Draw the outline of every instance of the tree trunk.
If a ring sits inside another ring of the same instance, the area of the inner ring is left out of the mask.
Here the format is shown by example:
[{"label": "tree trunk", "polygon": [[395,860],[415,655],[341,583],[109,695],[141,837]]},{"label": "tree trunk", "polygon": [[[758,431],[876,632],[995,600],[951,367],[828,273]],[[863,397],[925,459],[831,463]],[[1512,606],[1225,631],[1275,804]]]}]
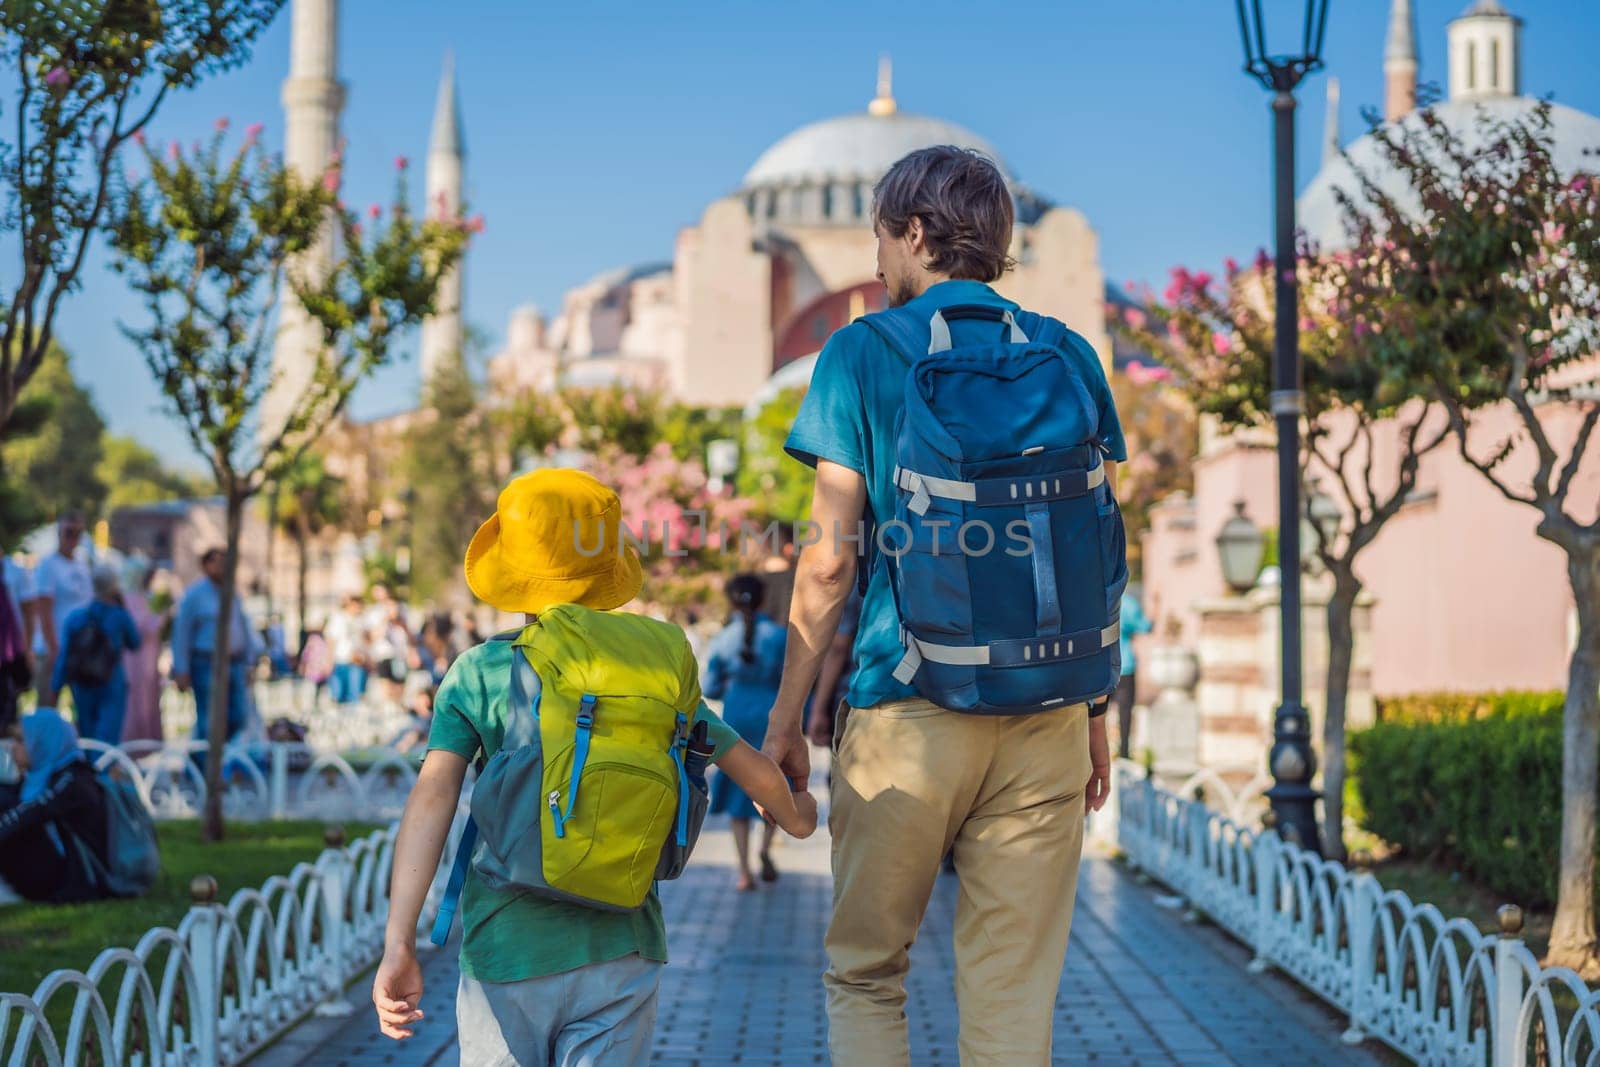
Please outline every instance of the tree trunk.
[{"label": "tree trunk", "polygon": [[265,559],[265,612],[269,624],[275,609],[275,600],[274,591],[276,570],[275,565],[275,552],[279,529],[279,484],[275,481],[272,485],[268,495],[268,510],[266,532]]},{"label": "tree trunk", "polygon": [[297,598],[297,642],[300,650],[304,652],[307,630],[308,608],[307,590],[309,565],[308,552],[309,533],[303,520],[297,522],[294,536],[297,552],[296,594]]},{"label": "tree trunk", "polygon": [[1560,865],[1557,908],[1549,943],[1548,964],[1569,967],[1590,979],[1600,975],[1600,957],[1597,953],[1594,902],[1597,764],[1600,759],[1600,544],[1588,543],[1568,550],[1569,573],[1578,613],[1578,637],[1569,666],[1563,723],[1563,797]]},{"label": "tree trunk", "polygon": [[[235,486],[229,486],[227,495],[225,560],[222,586],[220,590],[215,640],[212,653],[209,707],[203,711],[208,717],[208,747],[206,765],[206,800],[204,816],[203,837],[206,842],[219,842],[224,836],[222,809],[222,770],[224,750],[228,740],[229,674],[231,655],[231,624],[233,616],[243,513],[246,499]],[[240,635],[247,643],[249,635]]]},{"label": "tree trunk", "polygon": [[1350,568],[1333,570],[1335,587],[1327,607],[1328,652],[1323,731],[1323,857],[1343,863],[1345,857],[1343,834],[1343,804],[1346,775],[1346,716],[1353,649],[1353,613],[1362,585]]}]

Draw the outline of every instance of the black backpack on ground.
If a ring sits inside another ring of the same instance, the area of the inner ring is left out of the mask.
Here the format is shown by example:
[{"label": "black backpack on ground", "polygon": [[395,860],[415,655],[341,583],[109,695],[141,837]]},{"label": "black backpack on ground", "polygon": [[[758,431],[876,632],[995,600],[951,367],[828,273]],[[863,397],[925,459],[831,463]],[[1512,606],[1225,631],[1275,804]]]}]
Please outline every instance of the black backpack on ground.
[{"label": "black backpack on ground", "polygon": [[122,648],[91,610],[83,625],[74,632],[67,645],[67,663],[66,678],[69,683],[93,687],[103,686],[110,682],[122,657]]}]

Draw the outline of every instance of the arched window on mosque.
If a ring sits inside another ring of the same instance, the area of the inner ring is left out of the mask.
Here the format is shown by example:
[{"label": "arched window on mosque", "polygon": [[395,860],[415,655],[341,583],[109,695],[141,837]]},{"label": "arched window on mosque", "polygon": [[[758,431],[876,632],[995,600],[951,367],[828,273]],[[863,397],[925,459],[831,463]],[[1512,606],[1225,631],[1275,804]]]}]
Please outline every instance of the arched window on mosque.
[{"label": "arched window on mosque", "polygon": [[859,183],[854,185],[852,189],[853,195],[852,214],[852,218],[857,219],[862,219],[866,214],[865,210],[863,186]]},{"label": "arched window on mosque", "polygon": [[1493,89],[1499,89],[1500,44],[1498,39],[1490,41],[1489,86]]},{"label": "arched window on mosque", "polygon": [[1477,86],[1477,80],[1476,76],[1477,70],[1477,55],[1476,42],[1468,41],[1467,48],[1466,81],[1468,90],[1475,90]]},{"label": "arched window on mosque", "polygon": [[831,184],[824,184],[821,189],[821,219],[826,220],[832,220],[834,207],[834,191]]}]

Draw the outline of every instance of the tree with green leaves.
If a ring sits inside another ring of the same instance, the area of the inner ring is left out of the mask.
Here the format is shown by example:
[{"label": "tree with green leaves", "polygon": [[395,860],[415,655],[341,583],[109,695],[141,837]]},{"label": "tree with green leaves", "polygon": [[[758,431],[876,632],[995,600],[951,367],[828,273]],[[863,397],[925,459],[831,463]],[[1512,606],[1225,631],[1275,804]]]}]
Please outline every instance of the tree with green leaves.
[{"label": "tree with green leaves", "polygon": [[796,462],[784,452],[783,446],[806,391],[803,386],[790,386],[764,405],[744,429],[736,483],[739,494],[751,501],[753,518],[793,524],[809,518],[815,472],[810,467]]},{"label": "tree with green leaves", "polygon": [[203,475],[168,467],[158,454],[133,437],[108,434],[104,440],[102,454],[96,469],[97,478],[109,489],[103,506],[108,513],[126,507],[134,507],[207,495],[213,490]]},{"label": "tree with green leaves", "polygon": [[23,388],[22,399],[48,408],[50,417],[29,434],[11,439],[4,447],[0,464],[32,503],[32,525],[78,510],[90,516],[99,515],[110,485],[101,478],[98,467],[102,457],[106,423],[88,391],[81,386],[72,372],[69,355],[58,345],[52,343],[34,378]]},{"label": "tree with green leaves", "polygon": [[1126,529],[1129,569],[1137,575],[1142,565],[1142,535],[1150,530],[1150,509],[1174,493],[1193,491],[1193,465],[1198,445],[1198,428],[1193,407],[1181,390],[1172,384],[1170,371],[1163,367],[1148,367],[1135,363],[1112,373],[1110,383],[1130,459],[1117,470],[1117,494]]},{"label": "tree with green leaves", "polygon": [[[226,503],[226,549],[218,618],[231,618],[245,505],[267,485],[281,480],[343,410],[355,386],[388,361],[396,335],[431,313],[441,278],[463,254],[467,229],[460,219],[415,220],[405,204],[403,173],[386,221],[375,209],[369,233],[337,200],[337,171],[321,181],[306,181],[263,153],[255,126],[237,151],[224,151],[225,129],[194,151],[144,152],[149,177],[118,188],[108,221],[116,268],[142,297],[148,321],[124,331],[134,341],[195,448],[208,464]],[[281,298],[287,292],[316,326],[321,346],[311,353],[304,386],[265,427],[261,406],[279,375],[270,360]],[[221,767],[227,727],[228,626],[217,633],[208,723],[206,838],[221,837]],[[331,226],[338,257],[315,272],[296,265]]]},{"label": "tree with green leaves", "polygon": [[[1301,289],[1300,345],[1306,398],[1301,469],[1304,501],[1323,490],[1334,501],[1340,516],[1336,529],[1309,522],[1313,550],[1333,581],[1326,611],[1329,651],[1324,695],[1322,753],[1322,852],[1330,859],[1344,858],[1343,801],[1346,773],[1345,727],[1353,653],[1355,609],[1364,587],[1356,569],[1360,557],[1416,489],[1422,459],[1445,441],[1448,430],[1429,400],[1426,379],[1396,375],[1374,353],[1388,342],[1373,327],[1389,315],[1404,313],[1387,279],[1383,250],[1358,230],[1351,248],[1326,255],[1307,249],[1296,269]],[[1271,377],[1274,329],[1268,292],[1274,265],[1264,252],[1250,271],[1229,260],[1223,278],[1178,268],[1163,301],[1150,298],[1147,312],[1126,312],[1119,328],[1165,358],[1198,410],[1237,430],[1272,428]],[[1381,438],[1391,439],[1394,447],[1374,444]]]},{"label": "tree with green leaves", "polygon": [[55,319],[65,299],[76,287],[88,250],[113,197],[119,150],[144,129],[169,94],[245,62],[256,39],[281,9],[285,0],[229,0],[225,3],[190,0],[9,0],[0,7],[0,66],[16,76],[6,95],[15,140],[0,139],[5,204],[0,213],[0,235],[21,250],[20,270],[9,274],[0,294],[0,431],[6,427],[22,401],[22,389],[45,364],[54,338]]},{"label": "tree with green leaves", "polygon": [[1398,196],[1367,174],[1344,202],[1346,214],[1381,253],[1395,312],[1371,323],[1386,341],[1375,353],[1384,382],[1426,380],[1445,415],[1458,454],[1507,500],[1528,508],[1537,518],[1536,534],[1564,553],[1579,626],[1570,654],[1563,722],[1563,803],[1558,901],[1547,961],[1600,976],[1594,905],[1597,793],[1600,789],[1600,524],[1595,489],[1600,450],[1590,446],[1600,413],[1600,161],[1586,173],[1565,172],[1558,163],[1549,102],[1510,116],[1481,111],[1471,126],[1451,126],[1436,110],[1424,109],[1414,122],[1375,127],[1372,134],[1387,165],[1406,180]]},{"label": "tree with green leaves", "polygon": [[442,361],[425,390],[421,422],[408,433],[403,469],[411,496],[409,511],[411,552],[410,587],[414,599],[438,600],[459,585],[461,555],[482,517],[491,510],[496,482],[482,444],[487,435],[486,416],[478,404],[477,390],[459,359]]}]

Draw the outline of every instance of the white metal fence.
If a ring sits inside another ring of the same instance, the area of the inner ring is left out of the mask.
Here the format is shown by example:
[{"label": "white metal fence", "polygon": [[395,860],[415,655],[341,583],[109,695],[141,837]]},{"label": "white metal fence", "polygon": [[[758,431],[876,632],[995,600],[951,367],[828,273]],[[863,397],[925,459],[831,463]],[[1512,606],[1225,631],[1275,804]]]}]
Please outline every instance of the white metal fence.
[{"label": "white metal fence", "polygon": [[[273,876],[258,889],[239,890],[225,905],[214,901],[215,884],[197,879],[194,905],[176,929],[157,927],[147,932],[133,948],[107,948],[82,972],[63,968],[47,975],[32,994],[0,993],[0,1059],[12,1067],[41,1063],[51,1067],[94,1063],[227,1065],[243,1061],[312,1010],[324,1015],[345,1015],[357,1009],[344,997],[344,987],[381,956],[388,903],[387,894],[397,823],[348,845],[326,849],[314,864],[301,863],[287,876]],[[418,939],[437,908],[449,869],[443,863],[430,891]],[[72,1004],[66,1032],[53,1031],[45,1013],[62,997]],[[458,814],[444,855],[452,856],[465,818]]]},{"label": "white metal fence", "polygon": [[[1499,1066],[1600,1064],[1600,993],[1566,968],[1543,968],[1521,940],[1521,910],[1501,908],[1501,935],[1485,934],[1464,918],[1447,918],[1436,907],[1386,889],[1370,874],[1347,869],[1282,840],[1274,831],[1250,829],[1239,816],[1246,801],[1259,796],[1259,782],[1237,797],[1218,779],[1193,780],[1175,791],[1162,788],[1133,763],[1120,763],[1115,813],[1097,829],[1113,832],[1131,865],[1177,891],[1195,913],[1203,914],[1254,949],[1253,970],[1276,967],[1348,1016],[1347,1043],[1373,1037],[1422,1064]],[[1198,786],[1227,811],[1215,810],[1194,797]]]}]

